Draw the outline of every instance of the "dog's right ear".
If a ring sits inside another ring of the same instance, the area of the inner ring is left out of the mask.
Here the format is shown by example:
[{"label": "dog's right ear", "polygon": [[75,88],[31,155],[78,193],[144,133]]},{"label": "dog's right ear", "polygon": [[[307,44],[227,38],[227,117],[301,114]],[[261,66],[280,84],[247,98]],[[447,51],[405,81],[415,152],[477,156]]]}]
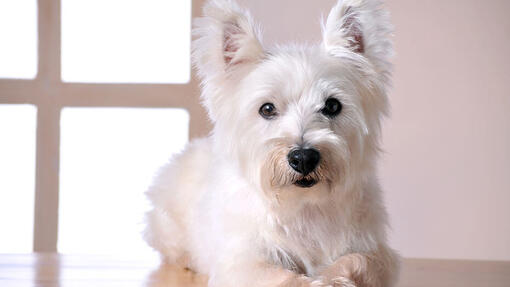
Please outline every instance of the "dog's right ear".
[{"label": "dog's right ear", "polygon": [[393,54],[392,37],[392,27],[389,20],[389,14],[383,6],[380,0],[338,0],[336,4],[331,11],[323,28],[324,47],[330,55],[334,56],[343,54],[343,51],[349,51],[363,56],[371,62],[385,83],[389,83],[389,77],[391,70],[391,65],[390,60]]},{"label": "dog's right ear", "polygon": [[229,75],[238,74],[245,68],[258,61],[263,55],[263,51],[258,30],[254,24],[250,15],[247,11],[242,10],[236,3],[231,0],[210,0],[205,6],[203,10],[204,16],[194,21],[192,52],[192,58],[200,76],[205,83],[217,81],[223,81],[229,78]]}]

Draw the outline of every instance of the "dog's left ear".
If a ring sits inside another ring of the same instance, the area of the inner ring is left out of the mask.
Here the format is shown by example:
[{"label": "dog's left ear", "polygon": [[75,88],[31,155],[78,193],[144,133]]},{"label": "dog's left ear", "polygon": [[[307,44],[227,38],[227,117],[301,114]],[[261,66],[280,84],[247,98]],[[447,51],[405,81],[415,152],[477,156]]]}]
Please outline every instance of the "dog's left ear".
[{"label": "dog's left ear", "polygon": [[194,63],[198,70],[199,74],[206,82],[214,78],[224,78],[230,74],[238,74],[240,69],[248,66],[258,61],[263,55],[263,49],[260,40],[259,32],[250,15],[247,11],[241,8],[232,0],[209,0],[204,7],[203,12],[203,17],[195,20],[193,32],[193,52],[192,56]]},{"label": "dog's left ear", "polygon": [[392,27],[389,21],[389,16],[387,11],[382,8],[380,0],[339,0],[335,7],[332,9],[323,28],[323,39],[325,48],[327,52],[334,56],[339,54],[347,49],[353,52],[364,56],[373,64],[377,71],[384,75],[389,74],[391,68],[389,61],[393,53],[391,38]]},{"label": "dog's left ear", "polygon": [[217,115],[222,114],[221,109],[228,107],[227,102],[232,98],[232,92],[223,90],[237,85],[240,81],[264,56],[264,52],[260,40],[259,32],[250,15],[247,11],[241,8],[232,0],[209,0],[203,8],[203,17],[196,19],[194,23],[192,49],[192,61],[203,84],[202,99],[204,105],[208,111],[210,118],[214,123],[217,119]]}]

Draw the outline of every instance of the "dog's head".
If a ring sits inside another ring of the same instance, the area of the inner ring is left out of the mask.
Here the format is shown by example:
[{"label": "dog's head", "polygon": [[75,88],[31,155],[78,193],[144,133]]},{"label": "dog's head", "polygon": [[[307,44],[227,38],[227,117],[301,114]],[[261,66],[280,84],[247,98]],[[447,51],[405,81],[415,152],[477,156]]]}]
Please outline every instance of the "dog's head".
[{"label": "dog's head", "polygon": [[374,160],[377,156],[381,117],[387,112],[386,90],[389,83],[390,65],[388,61],[392,51],[388,18],[377,0],[340,0],[331,11],[323,28],[323,43],[313,46],[287,46],[268,49],[263,46],[260,40],[259,30],[248,13],[231,1],[217,0],[208,3],[204,9],[205,16],[196,20],[194,29],[193,58],[203,85],[202,99],[214,124],[213,136],[214,150],[221,158],[232,162],[251,183],[258,187],[271,198],[306,198],[313,200],[323,199],[325,195],[353,185],[373,172]]}]

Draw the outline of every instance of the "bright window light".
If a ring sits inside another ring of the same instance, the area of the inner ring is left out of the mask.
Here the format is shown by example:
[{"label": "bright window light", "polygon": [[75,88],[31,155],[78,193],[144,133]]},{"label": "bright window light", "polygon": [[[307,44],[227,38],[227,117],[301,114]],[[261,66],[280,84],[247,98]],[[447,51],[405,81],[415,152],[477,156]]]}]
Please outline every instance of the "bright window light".
[{"label": "bright window light", "polygon": [[62,58],[62,78],[64,82],[135,83],[185,83],[189,81],[190,73],[190,44],[191,0],[61,0]]},{"label": "bright window light", "polygon": [[37,71],[37,13],[36,0],[0,0],[0,78],[9,78],[30,79],[35,78]]},{"label": "bright window light", "polygon": [[174,154],[182,150],[188,139],[189,116],[186,110],[168,108],[160,109],[124,108],[64,108],[61,117],[61,149],[58,251],[63,253],[84,254],[151,254],[150,249],[142,239],[143,217],[149,206],[144,194],[158,168],[164,164]]},{"label": "bright window light", "polygon": [[0,253],[27,253],[32,252],[33,238],[34,196],[35,169],[36,117],[37,111],[35,107],[30,105],[0,105],[0,228],[1,232],[0,239]]}]

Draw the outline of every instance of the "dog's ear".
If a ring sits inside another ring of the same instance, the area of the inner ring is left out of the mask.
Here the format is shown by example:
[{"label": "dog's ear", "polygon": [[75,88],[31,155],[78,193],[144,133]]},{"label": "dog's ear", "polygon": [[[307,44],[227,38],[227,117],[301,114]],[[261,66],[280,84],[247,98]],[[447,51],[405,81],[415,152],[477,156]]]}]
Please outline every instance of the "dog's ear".
[{"label": "dog's ear", "polygon": [[325,48],[327,52],[334,56],[339,54],[346,49],[358,54],[365,56],[374,66],[378,71],[385,75],[389,73],[391,68],[389,61],[393,53],[393,49],[391,39],[392,27],[389,21],[389,16],[387,11],[382,8],[380,0],[339,0],[335,7],[332,9],[323,28],[323,39]]},{"label": "dog's ear", "polygon": [[240,70],[258,61],[263,55],[263,51],[258,30],[254,24],[250,15],[247,11],[242,10],[236,3],[231,0],[210,0],[203,8],[204,17],[195,19],[193,33],[194,38],[192,48],[193,49],[192,58],[200,76],[207,82],[212,81],[216,78],[224,78],[236,71],[237,75]]}]

